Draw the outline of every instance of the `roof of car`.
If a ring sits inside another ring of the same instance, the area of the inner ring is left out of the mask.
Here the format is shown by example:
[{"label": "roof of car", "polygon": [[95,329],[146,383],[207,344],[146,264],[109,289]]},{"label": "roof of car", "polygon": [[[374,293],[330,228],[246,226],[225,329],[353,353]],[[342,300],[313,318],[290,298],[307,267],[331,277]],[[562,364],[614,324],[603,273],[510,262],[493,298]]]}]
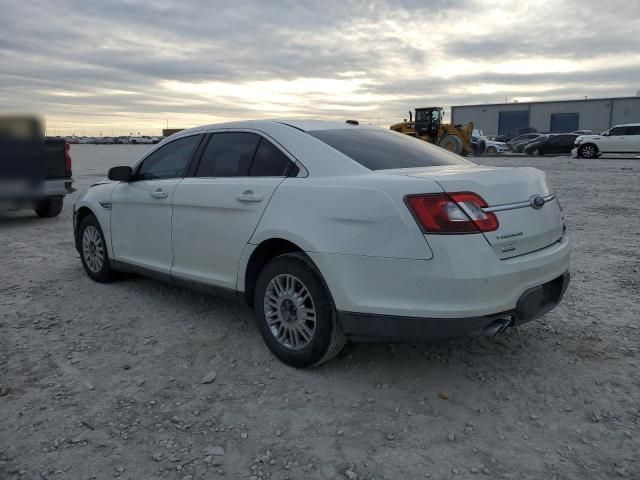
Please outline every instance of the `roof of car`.
[{"label": "roof of car", "polygon": [[239,128],[245,128],[258,129],[266,124],[280,124],[289,126],[305,132],[311,131],[336,129],[357,128],[374,128],[366,125],[359,125],[352,123],[331,121],[298,119],[269,119],[267,120],[252,120],[229,122],[215,124],[211,124],[195,127],[179,132],[181,135],[188,132],[204,131],[214,129]]}]

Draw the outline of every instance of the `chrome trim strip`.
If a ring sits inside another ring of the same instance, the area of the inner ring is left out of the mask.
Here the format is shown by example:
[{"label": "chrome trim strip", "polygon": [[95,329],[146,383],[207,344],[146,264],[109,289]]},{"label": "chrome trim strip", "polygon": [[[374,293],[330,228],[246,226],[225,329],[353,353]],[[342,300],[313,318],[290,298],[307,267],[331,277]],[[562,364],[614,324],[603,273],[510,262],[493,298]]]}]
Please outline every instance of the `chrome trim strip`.
[{"label": "chrome trim strip", "polygon": [[[505,204],[489,207],[482,208],[482,211],[486,213],[503,211],[524,208],[532,206],[529,200],[527,201],[518,202],[509,204]],[[545,204],[555,199],[557,195],[552,194],[542,198],[545,200]]]}]

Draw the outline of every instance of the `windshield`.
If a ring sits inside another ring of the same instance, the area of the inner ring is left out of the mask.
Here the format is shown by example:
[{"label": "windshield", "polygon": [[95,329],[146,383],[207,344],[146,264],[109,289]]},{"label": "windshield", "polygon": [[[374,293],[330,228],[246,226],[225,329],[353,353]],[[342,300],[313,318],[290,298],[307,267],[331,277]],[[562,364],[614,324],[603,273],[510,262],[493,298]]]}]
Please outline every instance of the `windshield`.
[{"label": "windshield", "polygon": [[450,165],[472,164],[461,157],[441,148],[403,134],[386,130],[370,128],[350,128],[346,129],[319,130],[306,132],[371,170],[424,167]]}]

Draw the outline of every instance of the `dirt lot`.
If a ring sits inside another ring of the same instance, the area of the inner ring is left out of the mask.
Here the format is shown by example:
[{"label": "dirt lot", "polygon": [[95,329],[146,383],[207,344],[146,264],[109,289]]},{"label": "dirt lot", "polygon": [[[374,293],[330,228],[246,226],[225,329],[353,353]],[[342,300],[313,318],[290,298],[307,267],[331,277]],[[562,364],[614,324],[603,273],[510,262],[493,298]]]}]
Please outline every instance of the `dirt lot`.
[{"label": "dirt lot", "polygon": [[[29,212],[0,213],[0,478],[86,479],[90,478],[247,479],[357,479],[492,478],[569,479],[640,478],[640,162],[636,160],[580,160],[561,158],[481,158],[480,163],[536,166],[546,171],[565,209],[573,240],[572,283],[563,304],[545,317],[499,339],[471,338],[432,344],[350,344],[340,357],[315,370],[298,371],[280,364],[265,348],[249,312],[241,307],[136,276],[110,285],[95,284],[84,273],[72,240],[71,217],[73,198],[68,198],[61,217],[41,220]],[[110,166],[131,161],[147,148],[143,146],[72,146],[76,184],[80,190],[101,178]],[[202,384],[203,377],[215,370],[214,382]]]}]

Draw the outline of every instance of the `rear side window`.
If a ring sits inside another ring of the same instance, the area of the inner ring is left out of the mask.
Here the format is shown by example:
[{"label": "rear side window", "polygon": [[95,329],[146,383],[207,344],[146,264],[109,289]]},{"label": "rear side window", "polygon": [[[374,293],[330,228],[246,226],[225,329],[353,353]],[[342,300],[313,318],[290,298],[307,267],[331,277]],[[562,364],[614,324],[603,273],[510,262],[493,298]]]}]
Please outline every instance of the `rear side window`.
[{"label": "rear side window", "polygon": [[184,176],[186,169],[201,139],[201,135],[193,135],[175,140],[163,146],[144,159],[140,167],[137,175],[139,180],[151,180],[158,179],[179,178]]},{"label": "rear side window", "polygon": [[471,163],[458,156],[438,147],[400,133],[380,129],[368,128],[350,128],[346,129],[319,130],[306,132],[371,170],[424,167],[450,165],[470,164]]},{"label": "rear side window", "polygon": [[252,158],[260,140],[260,136],[252,133],[236,132],[227,132],[223,133],[217,133],[212,135],[204,151],[196,172],[196,177],[230,177],[247,176],[250,168]]},{"label": "rear side window", "polygon": [[276,147],[270,142],[262,138],[254,157],[249,174],[251,176],[267,176],[280,177],[285,175],[291,164],[290,160]]},{"label": "rear side window", "polygon": [[629,126],[628,129],[627,135],[640,135],[640,126]]}]

